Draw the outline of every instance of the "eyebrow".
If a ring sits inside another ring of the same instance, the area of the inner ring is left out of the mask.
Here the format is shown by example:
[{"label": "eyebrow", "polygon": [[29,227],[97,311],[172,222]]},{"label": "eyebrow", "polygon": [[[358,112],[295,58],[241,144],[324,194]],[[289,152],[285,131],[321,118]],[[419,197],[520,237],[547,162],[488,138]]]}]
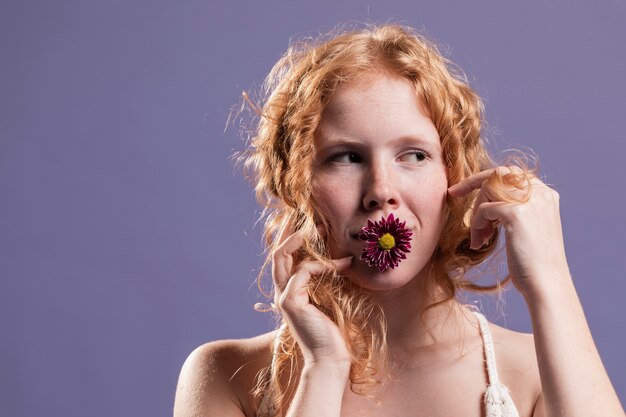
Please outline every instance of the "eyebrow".
[{"label": "eyebrow", "polygon": [[[424,146],[434,147],[437,149],[441,148],[440,140],[434,141],[425,138],[425,136],[420,134],[406,134],[390,140],[393,144],[401,144],[418,143]],[[326,144],[324,148],[346,144],[346,145],[361,146],[362,142],[353,138],[334,135],[336,136],[326,136]]]}]

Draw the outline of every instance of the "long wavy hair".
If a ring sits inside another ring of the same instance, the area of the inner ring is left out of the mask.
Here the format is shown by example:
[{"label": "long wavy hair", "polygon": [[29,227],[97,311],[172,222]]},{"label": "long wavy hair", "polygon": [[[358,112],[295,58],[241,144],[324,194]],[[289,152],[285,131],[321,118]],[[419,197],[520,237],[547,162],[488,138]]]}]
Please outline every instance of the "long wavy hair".
[{"label": "long wavy hair", "polygon": [[[371,71],[384,70],[410,81],[438,132],[449,186],[471,175],[496,166],[488,153],[481,133],[484,111],[482,100],[471,88],[463,72],[440,53],[437,45],[413,29],[395,24],[383,24],[347,30],[340,28],[318,38],[292,42],[287,51],[274,66],[263,84],[260,99],[254,100],[244,91],[244,100],[257,115],[247,148],[240,156],[247,176],[254,183],[257,198],[263,209],[264,233],[267,255],[258,278],[258,287],[271,301],[274,293],[263,288],[263,280],[279,235],[286,230],[299,230],[305,237],[305,243],[297,255],[299,259],[311,259],[332,265],[324,236],[328,236],[329,226],[312,198],[312,163],[314,156],[313,139],[325,106],[338,86]],[[372,388],[378,383],[376,376],[385,373],[386,323],[382,310],[368,294],[335,271],[310,279],[309,290],[311,302],[337,324],[351,353],[350,386],[354,392],[371,397]],[[480,250],[470,250],[470,219],[477,190],[462,198],[448,199],[442,235],[428,265],[431,271],[424,285],[434,301],[422,311],[454,299],[459,290],[486,292],[497,291],[510,280],[510,275],[492,285],[479,285],[465,276],[469,268],[482,263],[496,250],[499,232]],[[259,372],[253,394],[258,401],[268,388],[272,394],[270,408],[282,414],[281,407],[297,385],[302,353],[294,337],[280,316],[276,316],[278,330],[271,364]],[[501,185],[523,187],[535,172],[525,167],[504,175],[497,172],[488,180],[495,186]],[[511,197],[499,193],[495,198],[511,202]]]}]

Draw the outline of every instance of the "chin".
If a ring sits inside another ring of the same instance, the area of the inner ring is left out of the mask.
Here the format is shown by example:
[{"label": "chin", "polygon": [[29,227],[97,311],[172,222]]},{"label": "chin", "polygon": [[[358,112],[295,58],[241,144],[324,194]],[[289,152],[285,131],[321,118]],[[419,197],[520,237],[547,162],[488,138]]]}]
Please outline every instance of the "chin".
[{"label": "chin", "polygon": [[354,264],[343,274],[355,284],[365,289],[373,291],[381,291],[398,289],[403,287],[412,281],[419,273],[419,269],[406,260],[402,262],[394,269],[390,268],[382,272],[375,268],[369,266],[363,261],[355,257]]}]

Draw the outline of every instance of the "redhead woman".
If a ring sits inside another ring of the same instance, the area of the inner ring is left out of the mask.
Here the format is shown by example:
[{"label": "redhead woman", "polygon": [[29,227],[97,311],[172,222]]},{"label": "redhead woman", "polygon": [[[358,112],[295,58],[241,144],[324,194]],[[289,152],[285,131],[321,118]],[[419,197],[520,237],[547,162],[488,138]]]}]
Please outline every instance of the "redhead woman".
[{"label": "redhead woman", "polygon": [[[260,117],[244,159],[264,210],[268,255],[265,266],[272,271],[273,288],[268,309],[279,317],[277,330],[248,339],[213,341],[195,349],[183,365],[176,395],[174,416],[264,417],[353,416],[426,416],[619,417],[625,415],[596,349],[568,269],[560,221],[558,193],[542,182],[535,171],[519,163],[496,165],[487,152],[481,134],[484,107],[463,76],[426,38],[407,27],[383,25],[332,35],[321,41],[293,44],[266,79],[267,96],[261,106],[252,105]],[[532,320],[533,334],[518,333],[488,322],[480,312],[458,301],[459,291],[494,291],[510,281],[524,297]],[[509,275],[495,286],[479,286],[465,272],[490,257],[504,234]]]}]

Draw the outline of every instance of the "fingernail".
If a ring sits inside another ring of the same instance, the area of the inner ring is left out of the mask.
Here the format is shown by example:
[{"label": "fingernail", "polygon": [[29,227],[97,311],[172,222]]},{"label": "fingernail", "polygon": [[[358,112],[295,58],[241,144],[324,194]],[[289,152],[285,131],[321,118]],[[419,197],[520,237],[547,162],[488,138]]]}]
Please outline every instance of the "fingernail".
[{"label": "fingernail", "polygon": [[337,262],[344,263],[349,264],[347,263],[351,263],[354,258],[354,256],[349,256],[347,257],[341,258],[337,260]]}]

